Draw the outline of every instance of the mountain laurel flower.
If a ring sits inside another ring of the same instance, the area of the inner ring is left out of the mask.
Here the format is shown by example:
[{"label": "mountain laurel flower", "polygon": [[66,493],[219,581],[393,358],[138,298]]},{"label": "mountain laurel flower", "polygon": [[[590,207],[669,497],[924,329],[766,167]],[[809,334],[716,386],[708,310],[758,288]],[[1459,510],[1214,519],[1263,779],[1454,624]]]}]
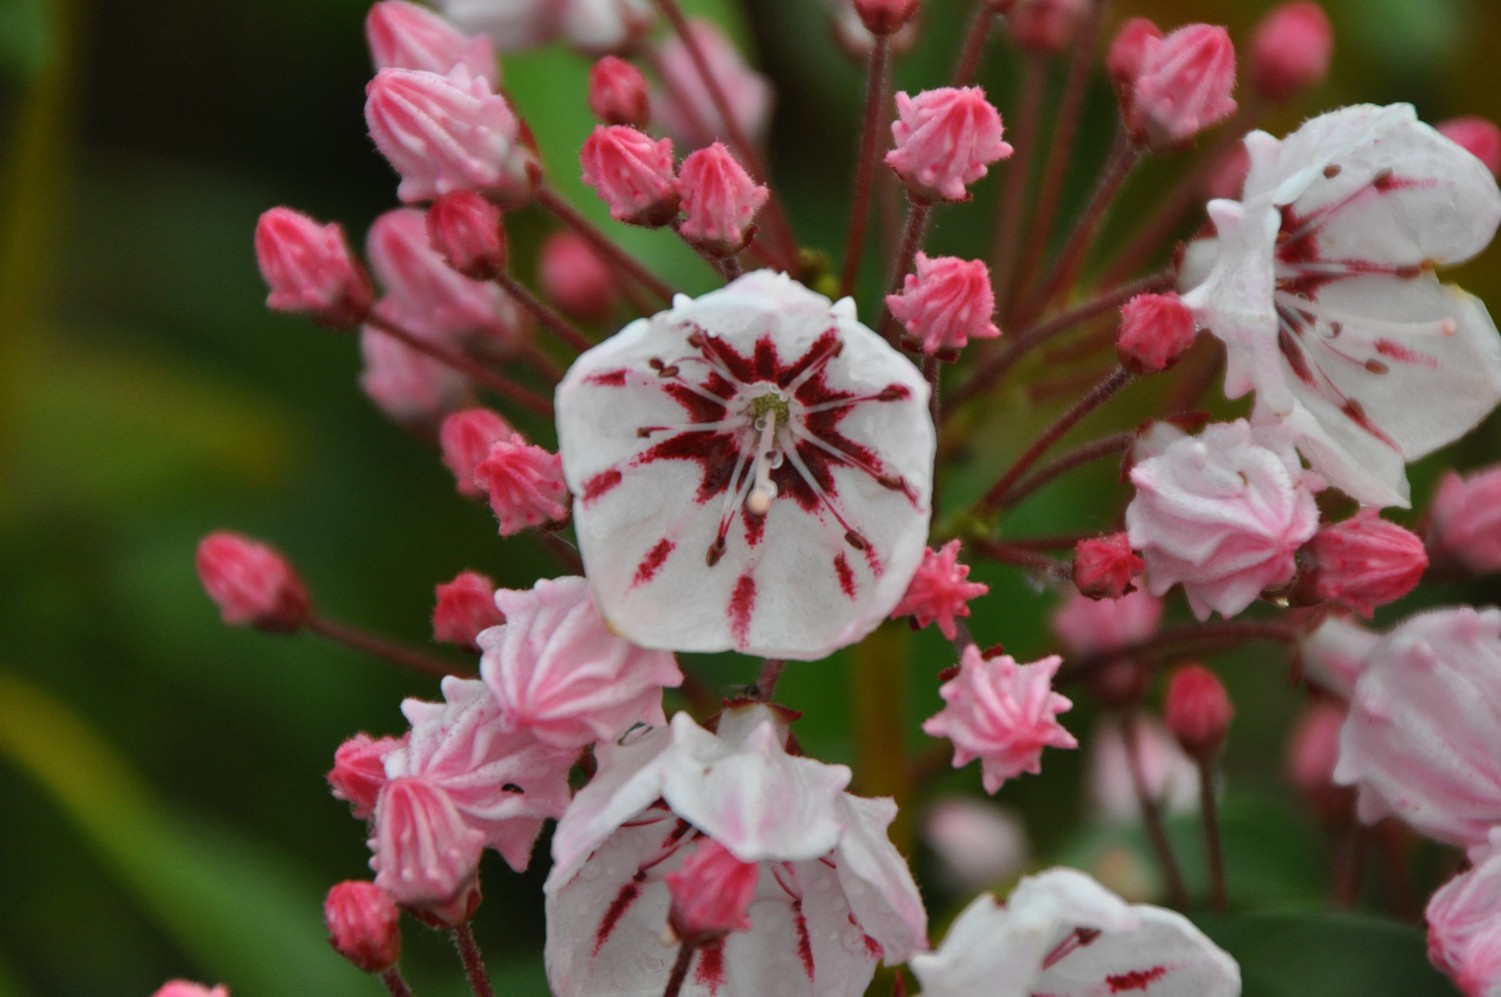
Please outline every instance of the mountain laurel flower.
[{"label": "mountain laurel flower", "polygon": [[1213,610],[1228,618],[1238,615],[1265,591],[1286,585],[1297,576],[1296,552],[1317,531],[1319,515],[1312,490],[1280,426],[1253,428],[1246,420],[1208,425],[1197,437],[1185,436],[1168,445],[1161,454],[1138,462],[1129,475],[1136,491],[1126,511],[1127,536],[1146,561],[1148,589],[1159,597],[1180,581],[1195,616],[1205,621]]},{"label": "mountain laurel flower", "polygon": [[1121,323],[1116,343],[1117,357],[1127,370],[1138,375],[1159,373],[1173,366],[1194,343],[1197,333],[1197,327],[1194,316],[1177,294],[1142,294],[1131,299],[1121,308]]},{"label": "mountain laurel flower", "polygon": [[561,6],[560,23],[562,34],[572,46],[588,55],[600,55],[630,51],[655,24],[655,10],[651,0],[566,0]]},{"label": "mountain laurel flower", "polygon": [[852,299],[836,304],[782,275],[759,269],[697,299],[678,296],[672,309],[639,320],[576,359],[557,390],[559,440],[581,553],[600,611],[615,631],[640,646],[692,651],[733,650],[781,658],[815,659],[862,638],[879,624],[899,601],[922,558],[928,531],[935,438],[925,380],[910,362],[857,320]]},{"label": "mountain laurel flower", "polygon": [[446,76],[457,67],[461,67],[473,77],[485,81],[492,89],[500,82],[493,42],[487,37],[466,35],[432,10],[404,0],[381,0],[371,7],[365,22],[366,37],[376,69],[395,68],[426,71]]},{"label": "mountain laurel flower", "polygon": [[895,145],[884,160],[897,173],[914,199],[962,202],[971,198],[966,186],[987,175],[989,165],[1009,157],[1014,149],[1001,139],[1003,128],[999,112],[989,103],[980,87],[943,88],[921,91],[915,98],[902,91],[895,96],[898,117],[891,126]]},{"label": "mountain laurel flower", "polygon": [[285,207],[275,207],[260,215],[254,241],[259,269],[270,289],[266,307],[275,311],[308,315],[325,327],[339,329],[356,326],[369,312],[373,299],[373,288],[364,268],[353,258],[341,225],[334,223],[322,225],[305,215]]},{"label": "mountain laurel flower", "polygon": [[1178,28],[1158,40],[1143,38],[1144,51],[1127,110],[1126,124],[1137,142],[1155,151],[1179,147],[1235,111],[1237,105],[1230,95],[1235,83],[1235,51],[1225,28],[1198,23]]},{"label": "mountain laurel flower", "polygon": [[324,905],[325,922],[333,948],[361,970],[368,973],[381,973],[393,967],[399,959],[401,947],[398,907],[390,895],[372,882],[350,880],[334,885],[327,894]]},{"label": "mountain laurel flower", "polygon": [[1436,125],[1436,129],[1444,136],[1478,158],[1494,176],[1501,175],[1501,127],[1487,119],[1475,116],[1463,116],[1444,121]]},{"label": "mountain laurel flower", "polygon": [[1135,590],[1134,580],[1145,568],[1145,562],[1132,548],[1125,532],[1081,539],[1076,545],[1072,568],[1073,583],[1079,592],[1092,599],[1117,600]]},{"label": "mountain laurel flower", "polygon": [[505,269],[507,257],[507,248],[500,210],[494,203],[471,191],[455,191],[439,196],[429,208],[426,217],[426,225],[431,245],[453,269],[472,280],[483,281],[491,280]]},{"label": "mountain laurel flower", "polygon": [[968,261],[955,257],[929,257],[920,251],[916,257],[916,272],[905,276],[902,292],[885,296],[885,301],[893,317],[903,324],[909,341],[930,356],[953,359],[969,340],[996,338],[1002,333],[994,323],[995,301],[988,266],[981,260]]},{"label": "mountain laurel flower", "polygon": [[[658,48],[654,67],[664,85],[652,94],[652,116],[664,131],[686,149],[696,149],[733,138],[682,37],[674,31]],[[769,80],[750,67],[732,42],[714,22],[696,18],[689,21],[690,32],[713,77],[717,81],[739,130],[754,144],[764,139],[769,129],[774,92]]]},{"label": "mountain laurel flower", "polygon": [[596,118],[606,125],[632,126],[643,130],[650,123],[650,106],[647,82],[641,71],[629,62],[616,56],[607,55],[594,63],[589,72],[587,97],[589,106]]},{"label": "mountain laurel flower", "polygon": [[501,590],[494,599],[506,622],[480,635],[482,677],[494,697],[505,722],[559,748],[575,750],[620,735],[636,723],[658,726],[665,722],[661,704],[663,688],[680,686],[683,677],[671,653],[640,648],[613,634],[598,613],[584,578],[569,577],[538,581],[529,591]]},{"label": "mountain laurel flower", "polygon": [[1248,61],[1251,86],[1262,96],[1274,102],[1285,101],[1320,83],[1328,74],[1333,48],[1333,30],[1327,15],[1319,4],[1310,0],[1294,0],[1274,8],[1257,25],[1252,36]]},{"label": "mountain laurel flower", "polygon": [[[1088,0],[1013,0],[1004,11],[1010,32],[1017,45],[1025,51],[1043,55],[1061,53],[1072,43],[1088,7]],[[986,0],[992,8],[998,7],[997,0]]]},{"label": "mountain laurel flower", "polygon": [[938,949],[912,958],[911,967],[926,997],[1027,997],[1038,994],[1072,997],[1140,991],[1155,997],[1238,997],[1242,987],[1237,963],[1180,913],[1148,905],[1130,905],[1082,872],[1058,867],[1021,880],[1004,904],[992,894],[982,894],[959,914]]},{"label": "mountain laurel flower", "polygon": [[485,459],[475,467],[475,482],[486,490],[502,536],[511,536],[527,528],[551,522],[562,522],[568,519],[567,487],[564,481],[560,457],[542,447],[527,443],[520,433],[512,433],[509,438],[494,443]]},{"label": "mountain laurel flower", "polygon": [[1149,18],[1135,17],[1124,22],[1114,38],[1106,55],[1106,70],[1116,90],[1124,118],[1129,119],[1136,81],[1140,76],[1149,53],[1153,52],[1163,36],[1162,30]]},{"label": "mountain laurel flower", "polygon": [[460,67],[447,75],[422,70],[382,68],[366,87],[365,116],[371,139],[401,177],[397,193],[404,203],[422,202],[455,190],[474,190],[505,202],[518,203],[529,199],[538,159],[506,99],[492,91],[488,82]]},{"label": "mountain laurel flower", "polygon": [[221,984],[212,988],[185,980],[173,980],[165,984],[154,993],[151,997],[230,997],[230,992],[227,986]]},{"label": "mountain laurel flower", "polygon": [[910,615],[915,629],[920,629],[936,621],[945,637],[953,641],[957,636],[957,619],[970,617],[969,601],[986,594],[990,588],[981,583],[967,581],[970,567],[957,562],[961,544],[957,539],[947,543],[940,549],[925,549],[923,558],[902,598],[890,613],[892,619]]},{"label": "mountain laurel flower", "polygon": [[450,643],[475,653],[479,653],[478,635],[485,630],[506,623],[505,617],[495,602],[496,587],[493,581],[485,575],[472,571],[459,572],[454,579],[435,587],[435,606],[432,616],[433,639],[439,642]]},{"label": "mountain laurel flower", "polygon": [[1466,997],[1492,997],[1501,991],[1501,828],[1492,828],[1486,842],[1471,850],[1472,867],[1454,877],[1434,894],[1424,912],[1428,927],[1428,954],[1433,964],[1451,977]]},{"label": "mountain laurel flower", "polygon": [[1213,758],[1223,745],[1234,711],[1225,687],[1216,674],[1201,665],[1189,664],[1176,669],[1170,677],[1165,700],[1164,718],[1168,728],[1189,755],[1203,762]]},{"label": "mountain laurel flower", "polygon": [[300,630],[310,617],[310,600],[302,581],[288,560],[272,547],[231,531],[218,531],[203,538],[198,545],[195,558],[197,573],[205,591],[219,608],[224,623],[231,626],[250,626],[271,633],[291,633]]},{"label": "mountain laurel flower", "polygon": [[475,481],[475,471],[488,456],[495,443],[509,440],[516,431],[503,417],[488,409],[477,407],[453,412],[443,420],[439,433],[439,443],[443,462],[453,474],[459,494],[472,498],[483,497],[484,489]]},{"label": "mountain laurel flower", "polygon": [[469,381],[451,367],[409,346],[377,328],[367,325],[360,330],[360,348],[363,364],[360,380],[361,388],[374,404],[396,423],[428,432],[465,401],[470,392]]},{"label": "mountain laurel flower", "polygon": [[1227,344],[1225,394],[1234,399],[1255,389],[1257,410],[1292,427],[1300,450],[1320,476],[1364,505],[1405,507],[1410,502],[1404,464],[1455,440],[1479,422],[1501,399],[1501,336],[1480,301],[1438,281],[1434,268],[1470,259],[1489,243],[1501,218],[1501,192],[1483,163],[1418,120],[1409,105],[1359,105],[1317,116],[1281,142],[1260,131],[1244,139],[1252,163],[1240,202],[1212,201],[1208,209],[1218,237],[1206,247],[1207,276],[1183,296],[1203,326]]},{"label": "mountain laurel flower", "polygon": [[721,143],[716,143],[687,155],[682,164],[676,184],[685,217],[678,228],[679,234],[691,245],[717,256],[733,256],[746,247],[755,232],[753,218],[770,197],[766,185],[757,184]]},{"label": "mountain laurel flower", "polygon": [[1403,597],[1416,587],[1429,563],[1422,539],[1402,527],[1381,519],[1378,510],[1366,508],[1347,520],[1321,529],[1309,543],[1306,552],[1313,566],[1311,571],[1314,594],[1319,600],[1340,604],[1368,619],[1375,608]]},{"label": "mountain laurel flower", "polygon": [[865,28],[873,35],[886,36],[896,33],[908,24],[916,14],[919,6],[918,0],[853,0],[853,6]]},{"label": "mountain laurel flower", "polygon": [[549,299],[568,315],[586,322],[596,322],[610,316],[621,296],[620,285],[610,267],[582,237],[569,230],[551,234],[543,241],[538,260],[538,277],[541,287]]},{"label": "mountain laurel flower", "polygon": [[1460,570],[1477,574],[1501,571],[1501,464],[1463,477],[1451,470],[1441,479],[1431,503],[1426,534],[1427,547],[1434,564],[1450,571]]},{"label": "mountain laurel flower", "polygon": [[756,897],[760,868],[757,863],[740,861],[726,848],[709,838],[701,836],[679,868],[664,878],[672,901],[669,924],[678,939],[699,943],[731,932],[750,930],[749,910]]},{"label": "mountain laurel flower", "polygon": [[1501,610],[1460,607],[1417,614],[1392,630],[1370,653],[1355,686],[1349,717],[1342,732],[1335,778],[1340,784],[1358,786],[1358,815],[1369,824],[1393,815],[1426,836],[1463,847],[1483,844],[1490,828],[1501,825]]},{"label": "mountain laurel flower", "polygon": [[358,733],[342,743],[335,752],[333,768],[325,775],[334,796],[351,804],[352,815],[358,819],[368,819],[373,812],[380,789],[387,780],[384,764],[384,758],[403,743],[401,739],[392,737],[374,738],[364,733]]},{"label": "mountain laurel flower", "polygon": [[419,778],[402,777],[390,780],[382,787],[376,806],[369,845],[376,886],[427,921],[452,928],[469,920],[481,900],[477,880],[479,862],[485,842],[484,834],[467,823],[444,790]]},{"label": "mountain laurel flower", "polygon": [[943,684],[939,691],[947,706],[923,723],[923,730],[931,736],[948,738],[954,745],[953,767],[958,768],[977,758],[982,761],[983,783],[986,793],[995,794],[1006,781],[1026,772],[1037,774],[1041,769],[1041,757],[1044,747],[1075,748],[1078,742],[1056,721],[1056,714],[1072,709],[1072,701],[1052,691],[1051,681],[1063,659],[1055,655],[1022,666],[1006,654],[986,660],[974,644],[965,647],[956,676]]},{"label": "mountain laurel flower", "polygon": [[680,200],[674,174],[673,146],[671,139],[654,140],[639,130],[628,126],[598,126],[583,144],[581,155],[584,179],[610,208],[611,217],[618,221],[649,227],[664,226],[678,214]]}]

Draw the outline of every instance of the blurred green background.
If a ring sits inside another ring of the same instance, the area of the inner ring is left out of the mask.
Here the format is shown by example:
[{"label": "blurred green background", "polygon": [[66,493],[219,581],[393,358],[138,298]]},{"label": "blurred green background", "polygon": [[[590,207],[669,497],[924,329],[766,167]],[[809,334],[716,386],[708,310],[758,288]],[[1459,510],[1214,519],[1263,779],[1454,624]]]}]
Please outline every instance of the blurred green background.
[{"label": "blurred green background", "polygon": [[[433,453],[383,420],[358,390],[354,341],[265,311],[250,239],[259,212],[282,202],[346,224],[354,238],[394,200],[394,178],[363,132],[363,0],[253,0],[243,3],[0,0],[0,898],[0,997],[143,996],[173,975],[230,983],[236,997],[381,993],[324,945],[320,903],[330,883],[367,874],[363,832],[322,782],[335,746],[353,731],[399,732],[399,698],[436,689],[333,646],[224,629],[193,576],[192,550],[203,533],[226,526],[268,539],[293,556],[327,613],[415,643],[427,641],[432,585],[468,567],[521,587],[547,568],[527,539],[499,542],[488,510],[459,500]],[[1322,902],[1327,844],[1278,783],[1282,735],[1302,696],[1254,652],[1225,670],[1242,711],[1229,754],[1232,889],[1252,913],[1207,924],[1246,964],[1247,994],[1446,994],[1448,985],[1426,966],[1415,927],[1296,912]],[[1338,33],[1335,77],[1268,120],[1275,131],[1341,102],[1411,100],[1428,121],[1463,112],[1501,118],[1492,54],[1501,49],[1501,14],[1490,0],[1327,0]],[[805,242],[835,251],[843,230],[861,75],[836,49],[813,0],[749,0],[734,25],[780,87],[771,149],[776,178]],[[504,79],[567,191],[580,194],[571,155],[588,130],[582,57],[551,51],[505,58]],[[519,878],[493,863],[477,928],[504,994],[541,993],[540,867]],[[1123,836],[1080,828],[1079,759],[1057,753],[1045,778],[1009,785],[1000,798],[1025,808],[1041,860],[1088,860]],[[852,737],[850,665],[843,660],[791,670],[783,700],[810,713],[798,732],[811,754],[842,762],[866,757]],[[983,643],[1003,640],[1019,659],[1046,650],[1045,600],[1012,572],[976,568],[994,588],[974,622]],[[924,37],[898,68],[898,84],[918,88],[946,77],[970,3],[929,0]],[[1109,475],[1094,474],[1016,517],[1019,534],[1087,528]],[[1223,19],[1240,41],[1269,2],[1117,3],[1112,15],[1147,14],[1165,24]],[[464,993],[445,941],[409,930],[407,968],[419,997]],[[906,739],[938,705],[933,676],[950,651],[926,633],[914,641]],[[660,233],[627,232],[620,237],[693,291],[711,287],[707,272]],[[942,212],[929,247],[980,254],[989,241],[987,215]],[[995,44],[983,78],[1004,113],[1015,93],[1014,58]],[[1465,271],[1467,288],[1501,306],[1501,252]],[[721,687],[751,681],[755,664],[742,659],[695,663],[702,676]],[[524,215],[513,224],[521,274],[528,276],[542,220]],[[1468,466],[1492,459],[1496,435],[1490,426],[1449,457]],[[1091,145],[1104,147],[1112,99],[1102,87],[1091,94]],[[1425,889],[1453,867],[1436,849],[1416,856]],[[1020,414],[996,448],[1018,449],[1041,414]],[[992,464],[951,482],[954,496],[974,495]],[[1172,163],[1139,177],[1138,192],[1171,184]],[[962,899],[930,890],[936,926]],[[1075,202],[1091,180],[1087,166],[1070,178]],[[727,17],[734,0],[688,4]],[[973,768],[945,782],[974,792]],[[1433,598],[1483,597],[1449,588]],[[1082,707],[1068,726],[1087,731]]]}]

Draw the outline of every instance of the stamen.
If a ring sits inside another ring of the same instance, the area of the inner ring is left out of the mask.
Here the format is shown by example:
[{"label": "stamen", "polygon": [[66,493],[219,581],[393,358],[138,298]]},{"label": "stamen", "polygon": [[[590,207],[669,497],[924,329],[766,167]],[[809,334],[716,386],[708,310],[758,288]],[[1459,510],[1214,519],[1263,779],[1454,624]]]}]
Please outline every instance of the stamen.
[{"label": "stamen", "polygon": [[746,506],[754,515],[765,515],[777,493],[777,488],[770,478],[774,458],[779,466],[781,453],[772,449],[773,440],[777,424],[775,409],[770,409],[757,420],[756,425],[760,432],[755,457],[755,484],[746,501]]},{"label": "stamen", "polygon": [[1369,316],[1357,315],[1284,292],[1275,292],[1274,299],[1277,304],[1288,309],[1331,324],[1339,324],[1354,330],[1384,332],[1408,335],[1428,335],[1453,336],[1457,330],[1457,322],[1449,316],[1430,321],[1416,321],[1412,322],[1380,320]]}]

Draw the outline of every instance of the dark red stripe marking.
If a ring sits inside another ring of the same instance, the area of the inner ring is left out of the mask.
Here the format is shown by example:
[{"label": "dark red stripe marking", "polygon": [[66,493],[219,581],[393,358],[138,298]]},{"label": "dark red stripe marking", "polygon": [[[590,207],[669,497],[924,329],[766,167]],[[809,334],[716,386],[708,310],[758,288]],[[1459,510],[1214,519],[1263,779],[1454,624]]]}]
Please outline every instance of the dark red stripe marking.
[{"label": "dark red stripe marking", "polygon": [[621,483],[623,474],[617,469],[612,469],[596,475],[585,482],[582,499],[586,503],[593,502]]},{"label": "dark red stripe marking", "polygon": [[738,579],[730,599],[729,610],[732,636],[738,645],[747,644],[748,630],[756,599],[756,586],[754,578],[746,573]]},{"label": "dark red stripe marking", "polygon": [[662,538],[651,549],[640,562],[631,583],[632,588],[652,580],[676,545],[668,539]]}]

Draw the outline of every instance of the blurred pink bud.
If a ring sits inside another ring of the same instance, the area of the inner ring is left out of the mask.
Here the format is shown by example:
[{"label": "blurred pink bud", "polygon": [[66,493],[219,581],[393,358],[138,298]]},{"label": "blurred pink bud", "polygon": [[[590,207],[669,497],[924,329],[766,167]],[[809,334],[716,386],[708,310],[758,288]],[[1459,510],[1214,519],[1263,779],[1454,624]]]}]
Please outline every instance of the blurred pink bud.
[{"label": "blurred pink bud", "polygon": [[1252,36],[1249,55],[1251,85],[1266,99],[1278,102],[1287,100],[1303,90],[1321,83],[1329,71],[1333,45],[1333,29],[1320,4],[1306,0],[1295,0],[1273,9],[1258,24]]},{"label": "blurred pink bud", "polygon": [[539,282],[548,297],[570,316],[585,321],[598,321],[610,316],[620,296],[619,284],[609,266],[581,236],[567,231],[553,234],[544,241],[539,254]]},{"label": "blurred pink bud", "polygon": [[1347,712],[1340,706],[1326,700],[1314,703],[1306,710],[1293,729],[1288,742],[1287,772],[1292,785],[1322,820],[1348,819],[1353,797],[1349,790],[1334,783],[1333,774],[1338,759],[1340,734]]},{"label": "blurred pink bud", "polygon": [[497,607],[495,601],[495,585],[488,576],[472,571],[464,571],[448,582],[435,587],[435,607],[432,619],[434,641],[454,644],[475,653],[479,652],[478,636],[482,631],[506,622],[505,616]]},{"label": "blurred pink bud", "polygon": [[302,628],[309,616],[310,601],[304,585],[289,562],[274,548],[233,532],[219,531],[204,537],[197,547],[195,562],[199,578],[206,592],[219,608],[225,625],[250,626],[272,633],[292,633]]},{"label": "blurred pink bud", "polygon": [[756,182],[721,143],[716,143],[687,155],[682,164],[677,183],[685,217],[679,228],[680,235],[692,245],[717,256],[732,256],[744,249],[756,231],[752,220],[770,196],[768,188]]},{"label": "blurred pink bud", "polygon": [[1205,129],[1230,115],[1237,107],[1230,94],[1235,84],[1235,51],[1224,27],[1193,23],[1173,31],[1159,41],[1148,41],[1132,98],[1126,123],[1138,142],[1156,151],[1183,145]]},{"label": "blurred pink bud", "polygon": [[1163,31],[1148,18],[1138,17],[1127,20],[1118,31],[1107,54],[1106,63],[1107,72],[1124,101],[1135,86],[1149,53],[1163,37]]},{"label": "blurred pink bud", "polygon": [[1449,470],[1442,479],[1431,503],[1426,539],[1432,561],[1448,570],[1461,570],[1477,574],[1501,570],[1501,464],[1462,477],[1457,473]]},{"label": "blurred pink bud", "polygon": [[1501,991],[1501,829],[1492,829],[1488,841],[1471,852],[1472,867],[1454,877],[1434,894],[1425,911],[1428,928],[1428,955],[1434,966],[1449,975],[1467,997],[1492,997]]},{"label": "blurred pink bud", "polygon": [[898,119],[891,125],[895,146],[884,159],[898,174],[914,198],[958,202],[970,199],[966,186],[987,175],[989,165],[1010,156],[1013,148],[1002,140],[1002,118],[979,87],[944,88],[922,91],[914,98],[903,92],[896,95]]},{"label": "blurred pink bud", "polygon": [[952,641],[957,635],[956,618],[970,616],[969,601],[988,593],[988,585],[967,581],[970,567],[957,562],[961,544],[958,539],[947,542],[940,550],[927,549],[905,593],[891,613],[891,619],[912,615],[914,627],[919,629],[936,621],[943,635]]},{"label": "blurred pink bud", "polygon": [[589,56],[627,52],[637,45],[656,22],[653,0],[569,0],[560,4],[555,0],[545,0],[544,5],[561,6],[561,26],[564,36],[576,48]]},{"label": "blurred pink bud", "polygon": [[372,882],[351,880],[335,884],[325,898],[324,915],[331,946],[363,972],[380,974],[395,965],[400,955],[399,909],[391,896]]},{"label": "blurred pink bud", "polygon": [[276,311],[310,315],[317,323],[332,328],[349,328],[358,324],[370,310],[374,293],[364,269],[353,259],[341,226],[336,223],[322,225],[305,215],[285,207],[275,207],[260,215],[255,234],[255,247],[259,268],[270,289],[266,307]]},{"label": "blurred pink bud", "polygon": [[1501,176],[1501,130],[1493,121],[1477,116],[1463,116],[1450,119],[1437,125],[1437,130],[1447,138],[1464,148],[1482,161],[1494,176]]},{"label": "blurred pink bud", "polygon": [[438,197],[428,210],[426,217],[427,230],[432,246],[454,270],[473,280],[491,280],[505,269],[507,257],[507,247],[500,209],[487,199],[471,191],[454,191]]},{"label": "blurred pink bud", "polygon": [[752,928],[748,913],[755,896],[761,868],[759,862],[742,862],[719,843],[707,837],[700,837],[696,845],[680,867],[665,877],[671,900],[669,924],[679,939],[688,942],[697,942]]},{"label": "blurred pink bud", "polygon": [[481,900],[476,877],[485,834],[467,823],[445,791],[416,776],[391,779],[382,789],[376,806],[373,835],[369,843],[372,851],[371,868],[376,872],[375,885],[425,920],[452,928],[469,920]]},{"label": "blurred pink bud", "polygon": [[1092,598],[1075,591],[1068,593],[1053,618],[1052,627],[1069,654],[1079,656],[1112,651],[1146,640],[1157,630],[1164,610],[1162,601],[1142,590],[1137,590],[1117,598]]},{"label": "blurred pink bud", "polygon": [[1306,635],[1298,645],[1305,677],[1314,685],[1333,693],[1342,699],[1348,700],[1372,650],[1382,639],[1381,635],[1362,626],[1342,612],[1330,612],[1313,632]]},{"label": "blurred pink bud", "polygon": [[433,11],[404,0],[382,0],[371,7],[365,22],[366,35],[376,69],[394,68],[426,71],[446,76],[458,66],[474,77],[483,80],[493,89],[499,80],[498,66],[492,41],[487,36],[467,36]]},{"label": "blurred pink bud", "polygon": [[567,493],[559,456],[539,446],[528,444],[518,432],[495,443],[486,457],[475,469],[475,482],[487,490],[490,503],[498,521],[500,535],[509,536],[529,527],[549,522],[562,522],[568,518]]},{"label": "blurred pink bud", "polygon": [[588,104],[593,114],[606,125],[632,126],[645,129],[650,119],[650,108],[647,83],[640,70],[630,63],[616,56],[606,56],[593,63],[588,80]]},{"label": "blurred pink bud", "polygon": [[[867,28],[850,0],[824,0],[825,6],[830,7],[831,25],[835,42],[848,57],[862,64],[867,62],[874,48],[876,36]],[[917,38],[918,19],[914,17],[895,33],[885,36],[889,52],[892,56],[903,54],[911,49]]]},{"label": "blurred pink bud", "polygon": [[227,987],[222,984],[213,988],[183,980],[175,980],[167,983],[156,991],[151,997],[230,997],[230,992]]},{"label": "blurred pink bud", "polygon": [[1117,600],[1136,589],[1132,580],[1144,570],[1145,562],[1132,550],[1129,540],[1123,532],[1080,540],[1076,545],[1072,571],[1074,584],[1080,593],[1092,599],[1104,599]]},{"label": "blurred pink bud", "polygon": [[919,5],[917,0],[853,0],[853,6],[866,29],[875,35],[888,36],[902,29],[915,15]]},{"label": "blurred pink bud", "polygon": [[618,221],[649,227],[664,226],[677,215],[680,200],[674,177],[673,147],[671,139],[654,140],[639,130],[626,126],[598,126],[582,146],[581,157],[584,179],[609,206],[611,217]]},{"label": "blurred pink bud", "polygon": [[510,203],[529,199],[538,157],[528,146],[520,123],[505,99],[492,91],[486,81],[462,71],[450,76],[419,70],[389,68],[380,70],[366,88],[365,120],[375,145],[402,177],[397,196],[406,203],[421,202],[454,190],[471,189]]},{"label": "blurred pink bud", "polygon": [[1022,872],[1028,864],[1030,850],[1025,825],[1012,811],[974,797],[954,795],[940,800],[928,809],[922,820],[921,836],[939,862],[939,870],[948,887],[955,893],[969,894],[989,888]]},{"label": "blurred pink bud", "polygon": [[[1175,739],[1155,716],[1143,712],[1138,715],[1132,729],[1136,739],[1135,748],[1147,792],[1168,814],[1194,810],[1199,800],[1199,774],[1197,765],[1185,754]],[[1101,721],[1086,742],[1089,752],[1086,785],[1090,808],[1099,817],[1112,822],[1137,821],[1141,819],[1140,803],[1136,794],[1129,755],[1126,749],[1126,730],[1118,719],[1110,717]]]},{"label": "blurred pink bud", "polygon": [[1250,157],[1243,142],[1236,142],[1221,155],[1204,180],[1203,189],[1206,200],[1219,199],[1240,200],[1250,168]]},{"label": "blurred pink bud", "polygon": [[437,425],[441,419],[464,402],[468,389],[468,381],[447,365],[410,347],[378,329],[366,325],[361,331],[360,344],[364,367],[360,377],[361,389],[392,421],[426,431]]},{"label": "blurred pink bud", "polygon": [[[729,141],[732,137],[682,38],[675,32],[659,48],[656,65],[664,90],[652,95],[653,116],[666,133],[687,149],[702,148],[717,140]],[[692,18],[689,30],[710,70],[710,75],[718,82],[736,124],[751,143],[764,139],[769,125],[773,94],[770,81],[749,67],[736,47],[714,22]]]},{"label": "blurred pink bud", "polygon": [[916,272],[905,276],[902,291],[884,299],[894,318],[901,322],[912,342],[919,344],[923,353],[953,359],[970,339],[998,338],[1000,330],[994,323],[995,299],[987,265],[981,260],[968,261],[955,257],[929,257],[920,251],[916,257]]},{"label": "blurred pink bud", "polygon": [[1207,761],[1217,754],[1222,746],[1234,711],[1224,685],[1214,672],[1196,663],[1178,668],[1172,675],[1167,688],[1164,715],[1167,726],[1187,753],[1202,761]]},{"label": "blurred pink bud", "polygon": [[380,789],[386,781],[384,758],[393,750],[402,745],[402,739],[390,737],[374,738],[362,732],[344,741],[335,752],[333,768],[325,775],[334,796],[351,804],[352,815],[358,819],[367,819],[373,812]]},{"label": "blurred pink bud", "polygon": [[1378,509],[1364,508],[1348,519],[1320,530],[1305,549],[1313,562],[1312,576],[1314,593],[1320,600],[1344,605],[1360,615],[1369,618],[1376,607],[1397,600],[1415,588],[1427,567],[1428,559],[1422,540],[1411,532],[1381,518]]},{"label": "blurred pink bud", "polygon": [[1117,357],[1127,370],[1139,375],[1161,372],[1173,366],[1194,343],[1197,332],[1194,316],[1176,293],[1137,295],[1121,308],[1121,324],[1116,344]]},{"label": "blurred pink bud", "polygon": [[[1056,54],[1067,48],[1073,41],[1088,5],[1088,0],[1015,0],[1005,13],[1012,36],[1018,46],[1026,51],[1041,54]],[[997,6],[993,0],[989,0],[993,8]]]},{"label": "blurred pink bud", "polygon": [[509,439],[516,432],[505,419],[493,411],[483,408],[469,408],[452,413],[443,421],[439,434],[439,438],[443,461],[454,475],[458,492],[468,498],[478,498],[484,495],[484,490],[475,482],[475,470],[487,458],[494,443]]}]

